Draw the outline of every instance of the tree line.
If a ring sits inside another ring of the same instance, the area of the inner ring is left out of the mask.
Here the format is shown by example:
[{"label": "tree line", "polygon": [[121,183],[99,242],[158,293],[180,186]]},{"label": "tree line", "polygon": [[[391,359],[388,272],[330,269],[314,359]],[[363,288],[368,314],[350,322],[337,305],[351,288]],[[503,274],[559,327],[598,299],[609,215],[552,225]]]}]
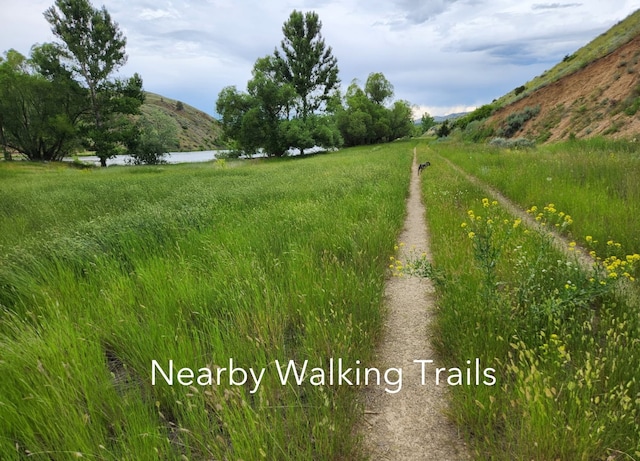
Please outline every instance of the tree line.
[{"label": "tree line", "polygon": [[[137,163],[157,163],[177,138],[167,120],[156,111],[147,111],[143,117],[139,110],[145,99],[142,78],[138,73],[129,78],[114,78],[115,73],[127,62],[125,37],[105,7],[95,9],[88,0],[57,0],[44,13],[57,42],[33,45],[28,57],[10,48],[0,58],[0,145],[8,158],[14,152],[22,153],[31,160],[55,161],[81,149],[93,151],[104,167],[108,159],[120,153],[131,154]],[[411,105],[406,101],[393,101],[393,86],[382,73],[370,73],[363,88],[354,80],[341,95],[338,62],[321,34],[322,23],[315,12],[302,13],[294,10],[282,27],[284,38],[271,55],[257,59],[245,92],[230,85],[219,92],[216,105],[227,140],[234,152],[250,155],[261,150],[271,156],[284,156],[293,148],[302,152],[314,146],[329,148],[384,142],[414,134]]]},{"label": "tree line", "polygon": [[240,91],[234,86],[225,87],[219,93],[215,109],[221,117],[224,132],[236,152],[251,155],[261,148],[269,156],[283,156],[292,148],[301,151],[315,146],[327,148],[384,142],[414,134],[411,105],[405,101],[395,101],[390,107],[386,105],[394,95],[393,86],[382,73],[371,73],[362,89],[355,80],[350,84],[344,96],[340,92],[339,67],[331,47],[327,46],[321,32],[322,23],[315,12],[302,13],[294,10],[282,27],[284,38],[272,54],[258,59],[255,63],[245,91]]}]

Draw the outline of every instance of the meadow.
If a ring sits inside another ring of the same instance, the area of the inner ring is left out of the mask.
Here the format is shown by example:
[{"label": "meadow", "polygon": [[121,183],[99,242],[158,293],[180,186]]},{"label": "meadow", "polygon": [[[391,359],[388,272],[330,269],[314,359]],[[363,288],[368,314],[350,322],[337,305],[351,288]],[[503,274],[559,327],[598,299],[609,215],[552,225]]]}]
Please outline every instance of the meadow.
[{"label": "meadow", "polygon": [[[361,446],[353,428],[363,419],[356,385],[333,385],[319,377],[298,384],[292,372],[284,385],[275,364],[297,363],[328,370],[332,359],[371,364],[384,319],[383,286],[390,274],[432,277],[437,289],[436,324],[429,333],[439,353],[438,362],[449,368],[476,360],[495,369],[495,385],[451,383],[450,415],[465,436],[476,459],[640,460],[640,320],[638,219],[638,157],[633,144],[593,140],[551,145],[524,151],[500,150],[483,145],[417,141],[358,148],[300,159],[79,170],[64,166],[0,162],[0,458],[5,459],[339,459],[363,459]],[[432,162],[421,178],[434,260],[396,261],[396,239],[402,226],[414,145],[420,161]],[[544,228],[553,229],[565,238],[566,249],[558,249],[548,236],[502,208],[485,189],[468,181],[448,160],[501,191]],[[593,253],[595,265],[586,267],[574,256],[580,246]]]},{"label": "meadow", "polygon": [[[0,459],[72,459],[358,459],[360,451],[351,430],[359,417],[355,386],[298,384],[291,378],[284,386],[273,364],[309,361],[310,366],[326,368],[331,357],[349,363],[369,361],[383,321],[382,296],[388,261],[403,221],[413,144],[397,143],[384,148],[370,147],[300,159],[249,162],[240,166],[213,164],[76,170],[65,166],[1,163],[0,173]],[[267,370],[258,386],[239,370]],[[172,386],[162,373],[172,376]]]},{"label": "meadow", "polygon": [[[501,151],[484,146],[452,143],[436,143],[419,147],[419,161],[430,160],[432,166],[422,185],[432,240],[433,262],[409,261],[405,263],[437,281],[438,313],[433,335],[442,358],[451,366],[479,357],[482,364],[496,368],[496,386],[452,386],[451,416],[465,432],[476,458],[501,460],[526,459],[593,460],[640,459],[640,376],[637,369],[640,356],[640,304],[637,285],[638,267],[638,185],[633,180],[640,162],[631,144],[590,142],[557,145],[526,151]],[[446,158],[495,187],[512,199],[545,229],[552,229],[566,238],[566,251],[559,250],[548,236],[502,208],[486,189],[472,183],[444,159]],[[581,242],[596,259],[591,267],[584,267],[575,256]]]},{"label": "meadow", "polygon": [[525,210],[534,205],[550,203],[572,216],[581,217],[572,224],[571,236],[582,244],[586,243],[585,238],[589,235],[596,241],[595,248],[602,252],[606,250],[606,243],[611,240],[621,243],[627,251],[640,252],[640,235],[637,231],[640,220],[640,154],[635,143],[597,139],[557,143],[530,149],[507,151],[485,145],[440,144],[437,150],[459,166],[507,196]]}]

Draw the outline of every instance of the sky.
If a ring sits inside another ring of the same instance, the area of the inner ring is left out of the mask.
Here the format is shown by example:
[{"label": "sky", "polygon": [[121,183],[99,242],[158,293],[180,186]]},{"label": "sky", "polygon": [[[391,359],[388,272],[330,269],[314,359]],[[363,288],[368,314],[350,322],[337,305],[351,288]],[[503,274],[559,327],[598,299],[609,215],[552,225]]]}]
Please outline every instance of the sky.
[{"label": "sky", "polygon": [[[323,37],[337,59],[343,91],[355,78],[362,87],[371,72],[382,72],[395,88],[394,99],[406,100],[413,105],[416,118],[426,111],[433,116],[467,111],[490,102],[541,74],[639,8],[640,0],[560,0],[279,0],[92,0],[94,7],[105,6],[126,37],[128,61],[118,73],[127,77],[137,72],[142,76],[144,89],[189,104],[214,116],[217,96],[224,87],[231,85],[244,92],[255,61],[274,52],[283,38],[282,27],[292,11],[315,11],[321,20]],[[31,45],[56,40],[42,14],[55,0],[0,0],[0,54],[13,48],[28,56]]]}]

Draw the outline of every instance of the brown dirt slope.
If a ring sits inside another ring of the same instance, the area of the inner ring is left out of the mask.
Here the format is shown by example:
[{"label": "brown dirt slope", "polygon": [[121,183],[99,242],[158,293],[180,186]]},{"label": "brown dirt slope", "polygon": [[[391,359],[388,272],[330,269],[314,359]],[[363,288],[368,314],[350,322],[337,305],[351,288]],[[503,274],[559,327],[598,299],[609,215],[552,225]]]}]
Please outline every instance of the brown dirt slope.
[{"label": "brown dirt slope", "polygon": [[578,138],[605,136],[613,138],[633,139],[640,137],[640,34],[630,41],[603,57],[594,61],[577,71],[541,88],[522,98],[497,110],[486,122],[498,129],[505,125],[507,117],[511,114],[516,114],[526,108],[539,106],[540,113],[524,124],[514,137],[524,137],[542,142],[566,139],[573,135]]}]

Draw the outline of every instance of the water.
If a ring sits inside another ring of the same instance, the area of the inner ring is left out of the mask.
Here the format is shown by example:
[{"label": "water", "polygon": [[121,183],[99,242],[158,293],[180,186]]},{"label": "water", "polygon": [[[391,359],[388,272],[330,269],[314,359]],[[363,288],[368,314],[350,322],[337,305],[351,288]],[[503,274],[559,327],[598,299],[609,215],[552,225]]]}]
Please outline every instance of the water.
[{"label": "water", "polygon": [[[194,163],[211,161],[216,159],[216,154],[230,152],[225,150],[209,150],[207,151],[181,152],[172,152],[164,156],[164,161],[169,164],[186,163]],[[129,165],[132,161],[132,157],[128,155],[119,155],[115,157],[107,160],[107,166],[118,165]],[[86,163],[92,163],[100,167],[100,159],[96,156],[88,156],[84,157],[79,157],[79,160]],[[326,151],[326,149],[316,146],[305,150],[305,154],[317,153]],[[287,152],[289,156],[295,156],[300,154],[299,150],[295,149],[291,149]],[[261,150],[252,156],[254,158],[265,157],[265,155]],[[65,158],[65,161],[71,161],[71,158]]]},{"label": "water", "polygon": [[[173,152],[166,155],[164,157],[165,162],[171,164],[204,162],[211,161],[216,159],[216,154],[225,151],[221,150],[210,150],[208,151],[180,152]],[[132,161],[132,157],[128,155],[119,155],[115,157],[107,160],[107,166],[118,165],[127,165]],[[93,163],[98,166],[100,166],[100,159],[96,156],[79,157],[82,162],[89,163]]]}]

